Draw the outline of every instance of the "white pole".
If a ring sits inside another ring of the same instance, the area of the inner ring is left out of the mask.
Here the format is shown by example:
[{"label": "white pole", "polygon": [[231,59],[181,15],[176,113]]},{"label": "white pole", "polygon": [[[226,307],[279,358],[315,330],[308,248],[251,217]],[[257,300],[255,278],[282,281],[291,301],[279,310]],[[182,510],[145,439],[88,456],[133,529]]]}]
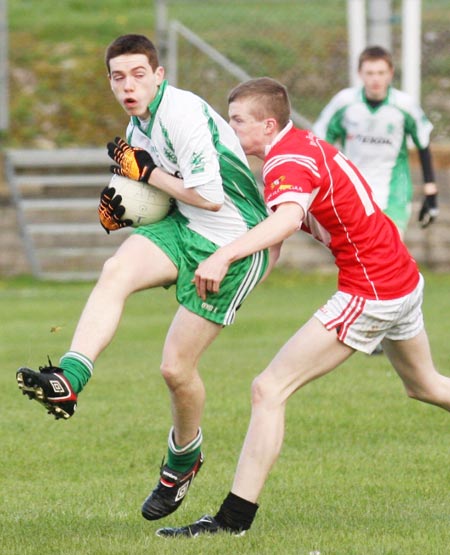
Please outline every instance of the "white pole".
[{"label": "white pole", "polygon": [[167,50],[168,46],[167,44],[168,36],[167,38],[168,30],[168,17],[167,0],[155,0],[156,29],[156,46],[158,51],[160,64],[165,66],[167,62]]},{"label": "white pole", "polygon": [[9,82],[8,75],[9,71],[8,60],[8,36],[7,13],[7,0],[0,0],[0,132],[9,130]]},{"label": "white pole", "polygon": [[392,50],[391,27],[391,21],[392,13],[391,0],[369,0],[368,17],[369,22],[368,37],[368,43],[371,47],[377,45],[385,48],[390,51]]},{"label": "white pole", "polygon": [[358,57],[366,45],[366,23],[365,0],[347,0],[348,41],[349,47],[349,61],[348,65],[349,77],[349,82],[351,86],[357,86],[360,84],[360,80],[358,76]]},{"label": "white pole", "polygon": [[166,77],[170,85],[177,87],[178,85],[178,30],[175,22],[171,21],[169,25],[168,42],[167,60],[166,71]]},{"label": "white pole", "polygon": [[420,88],[421,74],[421,0],[403,0],[402,7],[402,89],[407,92],[419,103],[421,94]]}]

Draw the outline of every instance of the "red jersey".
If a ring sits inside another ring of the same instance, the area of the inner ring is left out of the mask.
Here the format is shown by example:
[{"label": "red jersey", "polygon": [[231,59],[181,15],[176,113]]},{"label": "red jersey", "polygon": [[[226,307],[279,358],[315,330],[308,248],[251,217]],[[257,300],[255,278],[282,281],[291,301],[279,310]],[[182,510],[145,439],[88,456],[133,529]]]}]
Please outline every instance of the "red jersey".
[{"label": "red jersey", "polygon": [[264,192],[266,204],[272,211],[282,202],[295,202],[302,206],[305,214],[301,229],[323,243],[333,253],[338,270],[338,290],[373,300],[388,300],[406,295],[415,288],[419,280],[419,272],[416,264],[401,239],[395,225],[374,203],[370,187],[356,167],[340,152],[333,146],[319,139],[310,132],[298,129],[289,124],[278,136],[266,155],[263,168]]}]

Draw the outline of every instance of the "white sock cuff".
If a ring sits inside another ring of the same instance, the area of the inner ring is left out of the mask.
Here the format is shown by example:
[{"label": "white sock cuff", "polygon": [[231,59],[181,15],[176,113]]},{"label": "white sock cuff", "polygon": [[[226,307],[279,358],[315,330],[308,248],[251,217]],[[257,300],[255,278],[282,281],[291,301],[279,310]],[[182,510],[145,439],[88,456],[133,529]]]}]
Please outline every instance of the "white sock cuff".
[{"label": "white sock cuff", "polygon": [[169,432],[168,443],[169,448],[171,452],[177,455],[187,454],[193,451],[198,448],[201,444],[203,439],[202,434],[201,428],[199,428],[196,436],[191,442],[184,446],[180,447],[176,447],[174,440],[174,427],[172,426]]}]

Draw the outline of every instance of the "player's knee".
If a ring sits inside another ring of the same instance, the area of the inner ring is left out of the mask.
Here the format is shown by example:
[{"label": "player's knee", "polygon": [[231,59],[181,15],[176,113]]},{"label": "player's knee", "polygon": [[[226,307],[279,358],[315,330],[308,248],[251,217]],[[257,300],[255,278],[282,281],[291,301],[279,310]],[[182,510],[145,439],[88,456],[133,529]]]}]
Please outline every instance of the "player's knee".
[{"label": "player's knee", "polygon": [[278,396],[277,393],[277,388],[274,384],[270,377],[263,373],[258,376],[253,380],[251,389],[251,393],[252,405],[255,406],[270,405],[276,402]]},{"label": "player's knee", "polygon": [[410,399],[417,400],[421,400],[419,392],[414,389],[409,387],[405,387],[405,391],[407,395]]},{"label": "player's knee", "polygon": [[113,255],[104,262],[100,278],[102,282],[109,281],[113,283],[116,282],[122,271],[122,265],[119,258]]},{"label": "player's knee", "polygon": [[406,393],[409,398],[415,400],[427,403],[435,404],[439,402],[437,391],[431,388],[430,389],[416,388],[409,386],[405,386]]},{"label": "player's knee", "polygon": [[161,364],[160,369],[161,374],[169,389],[174,390],[182,386],[186,383],[188,374],[185,370],[182,365],[178,364],[174,361],[163,360]]},{"label": "player's knee", "polygon": [[98,283],[104,288],[112,289],[117,294],[126,296],[134,291],[135,289],[133,278],[127,266],[121,258],[116,256],[113,256],[105,261]]},{"label": "player's knee", "polygon": [[171,384],[175,383],[177,375],[177,373],[172,365],[168,364],[165,360],[161,363],[160,370],[161,374],[164,380],[169,387],[170,387]]}]

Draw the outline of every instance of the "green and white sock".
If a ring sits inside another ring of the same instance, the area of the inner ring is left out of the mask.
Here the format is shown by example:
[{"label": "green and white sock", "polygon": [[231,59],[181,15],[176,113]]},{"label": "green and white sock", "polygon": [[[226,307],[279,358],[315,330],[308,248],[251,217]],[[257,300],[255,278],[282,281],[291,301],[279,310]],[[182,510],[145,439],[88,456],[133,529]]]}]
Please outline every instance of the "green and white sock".
[{"label": "green and white sock", "polygon": [[75,393],[81,392],[93,373],[94,364],[89,358],[75,351],[69,351],[61,357],[59,367],[64,370],[64,374],[69,381]]},{"label": "green and white sock", "polygon": [[173,470],[180,472],[185,472],[193,465],[201,452],[202,436],[201,428],[199,428],[197,435],[191,442],[184,446],[177,446],[174,441],[174,428],[172,427],[169,432],[168,445],[168,452],[167,465]]}]

